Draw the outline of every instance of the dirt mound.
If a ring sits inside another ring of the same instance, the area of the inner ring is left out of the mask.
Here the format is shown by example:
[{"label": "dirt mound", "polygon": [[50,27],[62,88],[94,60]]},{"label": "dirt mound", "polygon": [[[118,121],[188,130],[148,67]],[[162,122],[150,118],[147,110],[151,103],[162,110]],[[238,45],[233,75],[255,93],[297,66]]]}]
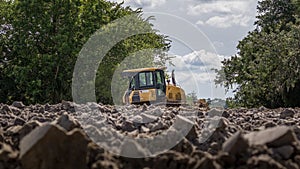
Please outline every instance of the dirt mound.
[{"label": "dirt mound", "polygon": [[37,168],[42,169],[65,168],[91,169],[102,168],[147,168],[151,169],[162,168],[170,169],[201,168],[219,169],[224,168],[278,168],[283,169],[300,168],[300,130],[299,125],[300,109],[267,109],[263,107],[256,109],[241,109],[221,110],[215,109],[204,111],[196,107],[171,107],[147,105],[139,106],[114,106],[91,103],[80,105],[65,101],[55,105],[34,105],[26,106],[21,102],[15,102],[11,105],[0,104],[0,168],[15,169],[28,169]]}]

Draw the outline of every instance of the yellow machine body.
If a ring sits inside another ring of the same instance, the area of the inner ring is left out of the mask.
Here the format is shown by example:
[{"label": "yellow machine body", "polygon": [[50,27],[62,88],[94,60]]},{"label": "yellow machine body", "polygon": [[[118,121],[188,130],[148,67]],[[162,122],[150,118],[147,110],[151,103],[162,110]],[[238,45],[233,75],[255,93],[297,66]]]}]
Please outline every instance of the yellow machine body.
[{"label": "yellow machine body", "polygon": [[129,81],[130,80],[128,89],[125,92],[123,96],[123,104],[141,104],[145,103],[150,104],[155,103],[178,104],[186,104],[186,96],[184,90],[175,84],[169,84],[169,80],[167,83],[164,73],[164,68],[141,68],[143,69],[138,69],[126,70],[122,72],[123,76],[129,77]]},{"label": "yellow machine body", "polygon": [[185,104],[186,102],[186,97],[185,93],[183,89],[177,86],[171,85],[167,85],[166,96],[167,102],[171,104],[171,103],[178,104]]}]

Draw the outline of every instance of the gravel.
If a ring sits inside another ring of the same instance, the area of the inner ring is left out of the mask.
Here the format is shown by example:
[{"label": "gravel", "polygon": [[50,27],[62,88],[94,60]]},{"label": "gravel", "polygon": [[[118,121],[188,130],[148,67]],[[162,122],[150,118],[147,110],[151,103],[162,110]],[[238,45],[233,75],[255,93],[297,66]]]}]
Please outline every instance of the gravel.
[{"label": "gravel", "polygon": [[11,105],[0,104],[0,168],[11,169],[46,169],[61,168],[94,169],[99,168],[122,169],[132,168],[155,169],[159,168],[170,169],[201,168],[205,169],[238,168],[257,168],[300,169],[300,146],[299,142],[300,134],[300,108],[288,108],[268,109],[264,107],[249,109],[244,108],[220,110],[221,109],[204,110],[197,107],[173,107],[146,105],[113,106],[94,103],[78,104],[66,101],[53,105],[47,104],[26,106],[21,102],[16,101]]}]

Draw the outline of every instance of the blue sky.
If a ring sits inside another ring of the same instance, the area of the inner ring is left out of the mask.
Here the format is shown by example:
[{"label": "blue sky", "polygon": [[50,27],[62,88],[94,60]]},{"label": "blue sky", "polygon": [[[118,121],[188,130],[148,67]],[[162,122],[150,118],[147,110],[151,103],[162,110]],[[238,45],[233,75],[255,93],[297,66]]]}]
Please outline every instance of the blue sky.
[{"label": "blue sky", "polygon": [[[233,95],[230,93],[225,96],[225,90],[221,87],[215,88],[214,79],[216,74],[210,69],[219,69],[221,65],[221,60],[229,57],[237,53],[236,47],[239,41],[245,37],[249,31],[253,30],[257,12],[256,8],[258,0],[170,0],[124,0],[124,6],[130,6],[134,8],[142,7],[145,17],[154,16],[157,20],[151,21],[160,32],[169,36],[172,41],[172,46],[169,54],[175,57],[173,61],[175,67],[169,66],[169,71],[175,68],[176,78],[180,86],[185,89],[187,93],[195,91],[199,98],[225,98]],[[117,2],[123,2],[120,0],[110,0]]]}]

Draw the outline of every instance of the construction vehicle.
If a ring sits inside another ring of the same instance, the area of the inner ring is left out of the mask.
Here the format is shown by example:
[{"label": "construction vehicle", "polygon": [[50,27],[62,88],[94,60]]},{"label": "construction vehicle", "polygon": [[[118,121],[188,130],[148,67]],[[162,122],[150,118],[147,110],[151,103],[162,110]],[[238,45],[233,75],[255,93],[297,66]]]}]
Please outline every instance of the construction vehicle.
[{"label": "construction vehicle", "polygon": [[143,103],[150,104],[161,103],[169,105],[179,105],[186,104],[186,96],[184,91],[181,87],[177,85],[175,79],[174,71],[173,69],[171,78],[172,80],[172,84],[170,84],[170,80],[168,78],[166,79],[164,70],[166,69],[165,67],[161,68],[157,68],[151,67],[153,68],[146,68],[126,70],[122,71],[122,76],[129,78],[129,85],[123,96],[123,103],[126,104],[145,104]]}]

